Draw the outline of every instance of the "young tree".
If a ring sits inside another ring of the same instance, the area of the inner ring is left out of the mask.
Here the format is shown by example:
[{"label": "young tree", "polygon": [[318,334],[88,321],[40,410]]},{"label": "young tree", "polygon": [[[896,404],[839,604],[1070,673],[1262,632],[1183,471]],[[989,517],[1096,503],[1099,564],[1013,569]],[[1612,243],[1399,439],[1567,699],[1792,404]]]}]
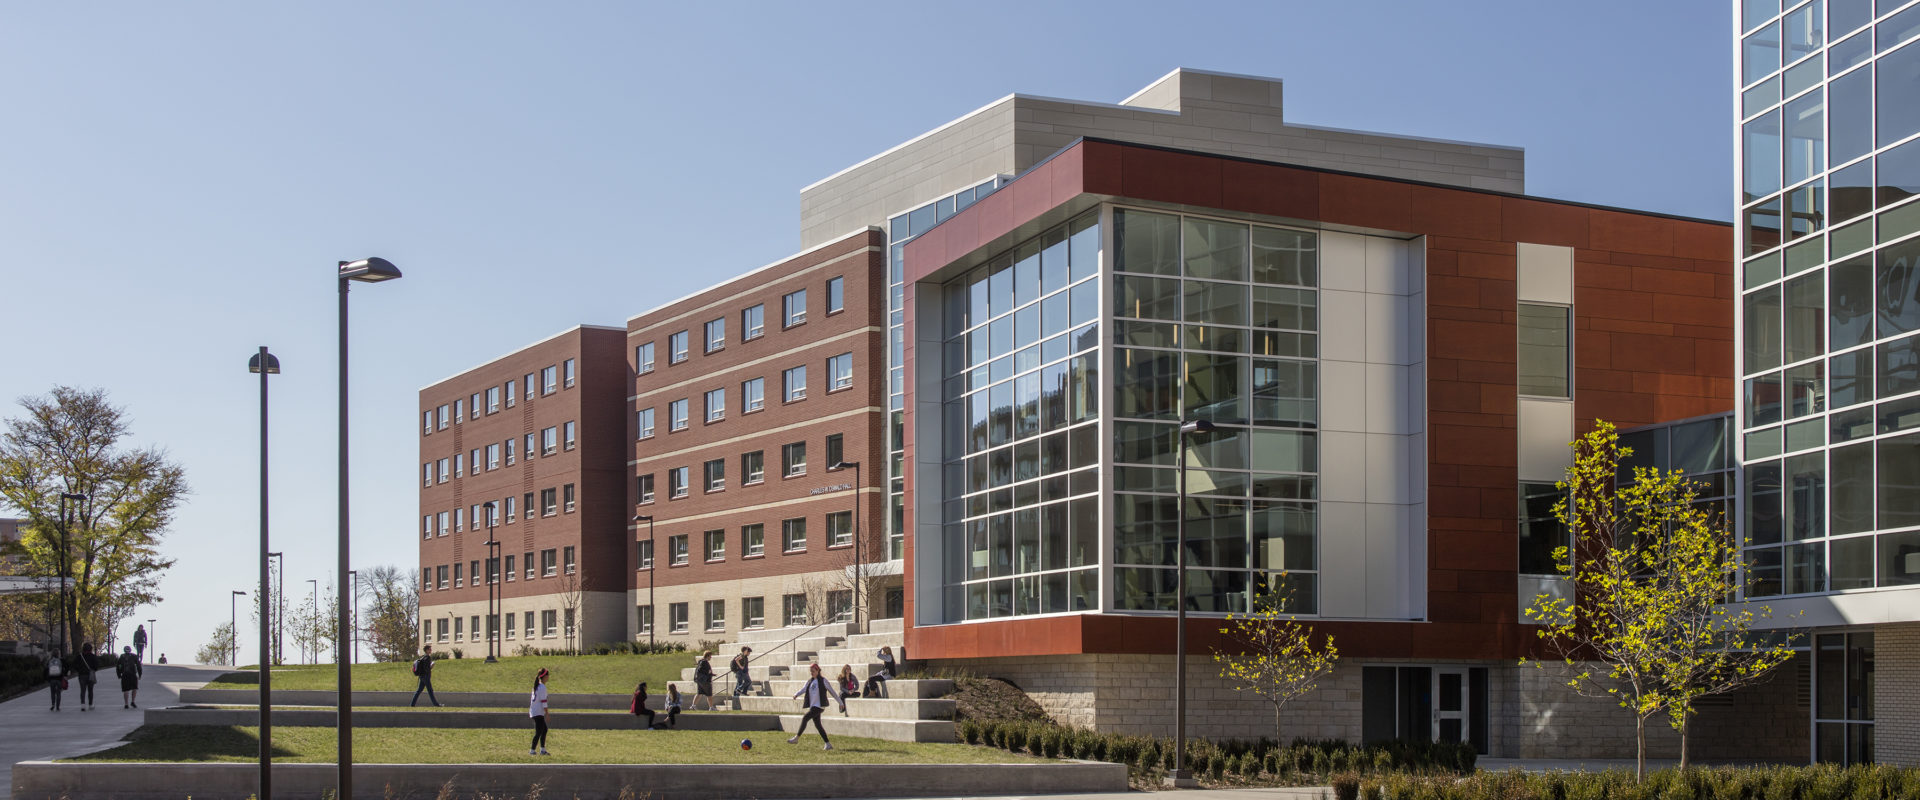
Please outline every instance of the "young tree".
[{"label": "young tree", "polygon": [[[7,420],[5,437],[0,438],[0,497],[27,517],[18,548],[29,575],[52,577],[67,569],[73,586],[66,594],[69,642],[104,641],[110,611],[160,601],[156,591],[159,575],[175,562],[159,555],[159,545],[187,488],[183,469],[157,449],[121,449],[119,442],[128,432],[123,410],[110,404],[104,391],[56,387],[48,396],[22,398],[25,417]],[[62,525],[60,505],[62,494],[87,495],[87,500],[68,503],[69,523]],[[66,544],[62,553],[63,526]]]},{"label": "young tree", "polygon": [[420,632],[418,622],[418,584],[415,572],[391,566],[379,566],[367,570],[364,575],[367,608],[363,632],[377,661],[409,661],[418,650]]},{"label": "young tree", "polygon": [[576,635],[581,622],[578,612],[582,602],[583,592],[577,569],[564,569],[559,577],[558,598],[562,606],[563,631],[569,652],[577,652]]},{"label": "young tree", "polygon": [[1235,644],[1229,649],[1216,649],[1212,656],[1234,690],[1250,692],[1274,706],[1276,737],[1280,736],[1284,705],[1315,690],[1318,679],[1332,672],[1339,657],[1332,635],[1325,636],[1316,644],[1313,627],[1302,624],[1288,610],[1292,605],[1291,589],[1283,574],[1274,577],[1270,589],[1257,597],[1253,609],[1245,614],[1230,614],[1220,632]]},{"label": "young tree", "polygon": [[[1555,551],[1562,573],[1572,575],[1572,598],[1539,595],[1525,613],[1537,625],[1547,651],[1568,678],[1568,686],[1581,695],[1614,700],[1636,716],[1636,775],[1645,778],[1646,720],[1664,711],[1682,734],[1682,761],[1685,765],[1687,722],[1699,697],[1727,692],[1755,682],[1792,656],[1791,643],[1765,640],[1751,629],[1770,614],[1768,607],[1728,608],[1744,563],[1740,545],[1722,519],[1696,507],[1697,485],[1679,472],[1636,466],[1628,476],[1619,472],[1619,463],[1633,451],[1620,446],[1614,425],[1599,420],[1593,430],[1574,443],[1574,463],[1559,486],[1568,496],[1554,510],[1573,535],[1573,546]],[[1525,662],[1544,669],[1548,660]]]},{"label": "young tree", "polygon": [[214,630],[207,643],[199,648],[196,655],[196,662],[203,664],[231,664],[234,657],[234,630],[229,622],[221,622]]}]

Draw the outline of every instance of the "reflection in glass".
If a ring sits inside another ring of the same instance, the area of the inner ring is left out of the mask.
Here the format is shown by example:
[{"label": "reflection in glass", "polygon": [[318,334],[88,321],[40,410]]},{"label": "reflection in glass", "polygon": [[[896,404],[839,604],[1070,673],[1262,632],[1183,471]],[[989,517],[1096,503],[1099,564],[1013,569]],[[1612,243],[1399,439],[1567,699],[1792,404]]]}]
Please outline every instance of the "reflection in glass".
[{"label": "reflection in glass", "polygon": [[1569,374],[1570,310],[1564,307],[1522,303],[1518,305],[1517,330],[1518,345],[1517,362],[1517,390],[1522,395],[1562,397],[1568,396]]},{"label": "reflection in glass", "polygon": [[1780,166],[1780,140],[1781,130],[1780,111],[1766,113],[1743,126],[1744,145],[1742,155],[1744,162],[1744,185],[1746,201],[1750,201],[1778,192],[1782,186]]}]

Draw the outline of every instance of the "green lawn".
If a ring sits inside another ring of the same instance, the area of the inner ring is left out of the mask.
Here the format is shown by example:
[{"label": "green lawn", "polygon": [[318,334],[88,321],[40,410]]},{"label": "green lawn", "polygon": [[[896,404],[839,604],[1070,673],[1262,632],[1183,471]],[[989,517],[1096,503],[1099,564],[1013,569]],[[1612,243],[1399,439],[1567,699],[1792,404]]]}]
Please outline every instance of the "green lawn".
[{"label": "green lawn", "polygon": [[[356,729],[354,743],[356,763],[584,763],[611,764],[866,763],[1009,763],[1041,760],[992,748],[960,744],[909,743],[834,736],[835,751],[822,752],[817,735],[804,736],[799,745],[787,745],[781,732],[661,731],[568,731],[561,715],[547,742],[552,756],[538,757],[526,754],[532,728],[522,731],[446,729]],[[133,732],[127,745],[65,761],[80,762],[252,762],[259,756],[257,727],[148,726]],[[337,749],[333,727],[275,728],[273,739],[276,760],[291,762],[332,762]],[[738,746],[742,737],[753,737],[755,749],[745,752]]]},{"label": "green lawn", "polygon": [[[648,655],[528,656],[502,657],[497,664],[487,664],[479,658],[447,659],[436,662],[433,674],[434,689],[439,692],[485,691],[530,692],[535,673],[542,668],[550,670],[549,690],[554,693],[607,693],[630,694],[639,682],[646,681],[652,694],[664,695],[664,682],[680,680],[680,670],[694,666],[697,656],[691,652]],[[355,691],[413,691],[418,683],[406,663],[354,664],[352,670]],[[334,690],[337,686],[335,665],[294,665],[277,667],[272,672],[273,688],[280,690]],[[212,689],[258,689],[248,674],[246,683],[223,676],[206,687]],[[726,661],[717,654],[712,661],[716,674],[716,691],[731,687],[731,677],[725,674]]]}]

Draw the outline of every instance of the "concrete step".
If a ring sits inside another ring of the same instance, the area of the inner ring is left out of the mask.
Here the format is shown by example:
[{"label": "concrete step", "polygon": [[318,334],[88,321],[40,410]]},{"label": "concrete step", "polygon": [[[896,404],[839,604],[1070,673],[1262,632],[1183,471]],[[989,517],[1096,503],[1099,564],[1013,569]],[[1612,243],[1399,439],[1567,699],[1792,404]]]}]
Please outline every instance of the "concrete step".
[{"label": "concrete step", "polygon": [[[920,679],[916,680],[889,680],[881,685],[882,696],[889,699],[929,699],[943,697],[954,692],[954,681],[943,679]],[[768,681],[763,689],[756,685],[756,691],[771,696],[789,698],[804,686],[805,681],[796,679]]]},{"label": "concrete step", "polygon": [[[756,681],[783,678],[791,672],[792,667],[785,665],[763,665],[757,663],[749,668],[749,676]],[[713,680],[716,690],[726,687],[731,687],[733,679],[730,671],[716,671]],[[690,685],[694,678],[694,668],[686,668],[681,671],[681,680],[686,682]]]},{"label": "concrete step", "polygon": [[753,646],[756,652],[762,651],[762,644],[770,647],[794,638],[819,637],[831,636],[843,638],[853,632],[851,623],[829,623],[818,627],[798,626],[741,631],[735,635],[729,644],[733,649],[729,652],[737,652],[738,647],[743,644]]},{"label": "concrete step", "polygon": [[[528,692],[438,692],[434,695],[443,707],[473,707],[494,708],[526,706],[530,697]],[[551,693],[548,700],[552,709],[601,710],[626,710],[630,704],[630,694],[595,694]],[[240,690],[218,689],[182,689],[178,701],[184,705],[202,704],[215,705],[258,705],[258,688]],[[276,706],[337,706],[337,693],[332,691],[301,690],[273,690],[272,701]],[[355,707],[387,707],[408,706],[413,697],[413,692],[373,691],[355,691],[353,695]],[[430,704],[428,695],[421,693],[419,703],[424,706]]]},{"label": "concrete step", "polygon": [[883,646],[892,647],[897,659],[904,645],[904,638],[902,633],[867,633],[848,637],[842,644],[845,649],[877,651]]},{"label": "concrete step", "polygon": [[873,619],[868,621],[867,628],[869,633],[880,633],[903,634],[904,630],[904,618],[892,618],[890,619]]},{"label": "concrete step", "polygon": [[[936,699],[874,699],[854,698],[847,701],[848,717],[862,719],[913,720],[952,720],[956,704],[954,700]],[[751,696],[739,699],[740,710],[759,713],[792,714],[805,711],[797,707],[799,701],[789,696]]]},{"label": "concrete step", "polygon": [[[354,725],[365,728],[531,729],[530,719],[525,712],[445,711],[386,711],[356,708],[353,714]],[[144,722],[148,725],[252,726],[259,724],[257,708],[206,708],[174,707],[145,710]],[[779,729],[778,714],[714,713],[682,712],[676,723],[679,729],[721,731],[767,731]],[[554,729],[613,730],[639,730],[641,719],[626,713],[583,712],[568,714],[556,709],[548,721]],[[331,727],[337,724],[336,711],[324,709],[276,709],[271,716],[276,727]],[[664,721],[666,715],[656,708],[656,721]]]},{"label": "concrete step", "polygon": [[[824,727],[830,736],[850,736],[908,742],[937,742],[950,743],[956,740],[956,723],[944,720],[906,720],[857,718],[841,715],[830,709],[823,717]],[[803,715],[792,714],[779,716],[782,729],[790,734],[797,732]],[[808,736],[818,736],[809,728]],[[810,741],[803,737],[802,742]]]}]

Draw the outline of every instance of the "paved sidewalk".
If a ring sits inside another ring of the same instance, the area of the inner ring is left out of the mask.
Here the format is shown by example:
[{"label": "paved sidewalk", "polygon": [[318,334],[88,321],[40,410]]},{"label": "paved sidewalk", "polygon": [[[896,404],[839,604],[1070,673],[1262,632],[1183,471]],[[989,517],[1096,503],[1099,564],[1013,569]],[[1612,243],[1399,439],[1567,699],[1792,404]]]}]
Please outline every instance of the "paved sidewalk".
[{"label": "paved sidewalk", "polygon": [[147,664],[137,700],[143,709],[122,709],[118,680],[109,674],[98,685],[95,711],[79,711],[77,686],[66,691],[60,712],[49,711],[49,693],[43,689],[0,705],[0,800],[11,798],[11,772],[13,763],[69,757],[102,749],[119,741],[142,724],[144,707],[161,707],[175,703],[180,689],[200,687],[227,669],[223,667]]},{"label": "paved sidewalk", "polygon": [[953,798],[915,798],[915,800],[1320,800],[1333,797],[1328,787],[1279,787],[1275,788],[1243,788],[1208,790],[1169,790],[1165,791],[1079,794],[1063,794]]}]

